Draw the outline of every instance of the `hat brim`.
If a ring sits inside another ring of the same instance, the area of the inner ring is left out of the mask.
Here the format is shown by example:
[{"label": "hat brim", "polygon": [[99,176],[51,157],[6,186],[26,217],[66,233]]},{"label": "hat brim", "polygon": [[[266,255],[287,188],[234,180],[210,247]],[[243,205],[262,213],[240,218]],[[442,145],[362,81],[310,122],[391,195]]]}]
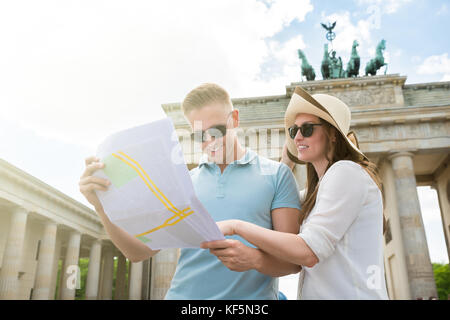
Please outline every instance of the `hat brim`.
[{"label": "hat brim", "polygon": [[333,125],[345,140],[349,147],[367,161],[369,159],[356,147],[339,126],[333,117],[324,106],[315,99],[310,94],[300,87],[296,87],[293,93],[285,114],[285,132],[287,145],[288,157],[294,162],[300,164],[305,164],[305,162],[298,159],[298,151],[293,140],[289,135],[288,128],[294,125],[297,115],[301,113],[305,113],[314,115]]}]

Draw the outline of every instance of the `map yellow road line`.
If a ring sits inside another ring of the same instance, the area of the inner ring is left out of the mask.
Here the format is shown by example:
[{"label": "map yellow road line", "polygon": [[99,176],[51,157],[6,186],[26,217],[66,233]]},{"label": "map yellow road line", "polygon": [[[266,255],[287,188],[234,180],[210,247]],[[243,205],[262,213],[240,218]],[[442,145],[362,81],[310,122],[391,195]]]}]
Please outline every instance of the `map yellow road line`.
[{"label": "map yellow road line", "polygon": [[[135,235],[135,237],[139,237],[153,232],[168,226],[172,226],[176,224],[185,218],[195,212],[193,211],[188,211],[184,216],[180,217],[175,215],[168,219],[161,225],[145,232],[137,235]],[[171,223],[168,222],[174,218],[178,218],[179,219]]]},{"label": "map yellow road line", "polygon": [[[150,190],[157,198],[170,212],[174,213],[174,216],[169,218],[161,225],[145,232],[134,236],[139,237],[153,232],[168,226],[172,226],[183,220],[185,218],[195,212],[193,211],[187,211],[192,208],[188,207],[183,210],[180,210],[173,205],[167,198],[164,194],[155,184],[150,178],[143,168],[141,167],[139,163],[123,152],[119,150],[120,155],[113,153],[112,155],[134,169],[144,182]],[[175,218],[179,218],[173,222],[168,223]],[[154,188],[154,189],[150,186],[149,181]],[[136,165],[134,165],[128,161],[132,162]],[[129,161],[125,160],[128,159]]]},{"label": "map yellow road line", "polygon": [[152,185],[157,192],[166,200],[168,205],[169,205],[177,211],[181,211],[177,209],[167,198],[163,193],[155,184],[150,178],[146,172],[139,163],[132,158],[128,155],[121,151],[117,152],[121,155],[125,157],[136,165],[142,172],[148,180]]},{"label": "map yellow road line", "polygon": [[[146,176],[150,181],[151,184],[154,185],[153,181],[149,178],[147,173],[142,168],[139,164],[139,166],[143,172],[141,174],[141,171],[135,166],[125,159],[118,155],[113,153],[112,155],[122,161],[135,170],[147,186],[151,191],[169,211],[173,212],[174,214],[179,216],[182,217],[182,215],[180,215],[181,211],[172,204],[158,188],[156,188],[162,196],[169,203],[167,203],[162,199],[161,198],[149,184],[149,181],[146,180]],[[137,164],[137,162],[133,160],[124,154],[122,151],[118,153],[122,154],[128,158],[132,161]],[[144,173],[145,177],[143,175]]]}]

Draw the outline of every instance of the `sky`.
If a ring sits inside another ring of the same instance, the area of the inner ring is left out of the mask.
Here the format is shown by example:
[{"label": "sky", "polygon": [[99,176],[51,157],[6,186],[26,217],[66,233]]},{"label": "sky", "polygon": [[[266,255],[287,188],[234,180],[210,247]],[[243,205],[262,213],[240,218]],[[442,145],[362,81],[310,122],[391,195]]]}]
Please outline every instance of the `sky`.
[{"label": "sky", "polygon": [[[450,45],[447,32],[450,28],[450,2],[443,0],[320,0],[263,0],[117,1],[81,0],[0,1],[0,157],[81,202],[87,204],[78,190],[78,180],[83,170],[84,158],[95,153],[97,145],[108,135],[116,131],[148,122],[162,115],[161,104],[181,101],[188,91],[203,82],[215,82],[225,87],[233,98],[284,94],[286,85],[300,80],[300,66],[296,49],[303,49],[319,80],[326,31],[319,24],[337,21],[333,46],[346,65],[350,55],[353,40],[358,39],[362,73],[367,61],[374,57],[377,43],[382,39],[386,40],[385,59],[388,63],[387,72],[408,76],[406,84],[450,80]],[[426,206],[422,209],[425,226],[430,225],[432,235],[441,233],[430,241],[432,261],[449,261],[442,247],[443,234],[432,218],[439,210],[432,191],[419,189],[419,197]]]}]

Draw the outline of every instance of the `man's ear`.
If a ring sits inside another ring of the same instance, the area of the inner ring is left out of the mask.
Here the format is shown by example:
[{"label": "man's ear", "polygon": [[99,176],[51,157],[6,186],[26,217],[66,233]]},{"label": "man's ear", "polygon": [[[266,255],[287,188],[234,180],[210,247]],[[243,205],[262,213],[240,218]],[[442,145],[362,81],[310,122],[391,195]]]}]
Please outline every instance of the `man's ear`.
[{"label": "man's ear", "polygon": [[238,109],[234,109],[232,110],[232,114],[231,116],[233,120],[233,128],[235,128],[239,127],[239,111]]}]

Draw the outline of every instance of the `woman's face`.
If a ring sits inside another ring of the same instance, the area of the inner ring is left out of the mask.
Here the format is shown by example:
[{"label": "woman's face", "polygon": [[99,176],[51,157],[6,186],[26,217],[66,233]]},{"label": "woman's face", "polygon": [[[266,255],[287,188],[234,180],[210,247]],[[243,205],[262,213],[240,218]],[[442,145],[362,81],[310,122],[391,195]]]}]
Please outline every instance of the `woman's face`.
[{"label": "woman's face", "polygon": [[[298,152],[298,159],[302,161],[311,163],[322,160],[326,159],[326,149],[325,151],[327,138],[326,129],[325,125],[318,126],[314,126],[312,135],[309,137],[304,137],[299,129],[294,139],[294,142],[297,148]],[[296,116],[295,123],[299,128],[305,123],[312,123],[317,124],[322,123],[317,116],[305,113],[301,113]]]}]

